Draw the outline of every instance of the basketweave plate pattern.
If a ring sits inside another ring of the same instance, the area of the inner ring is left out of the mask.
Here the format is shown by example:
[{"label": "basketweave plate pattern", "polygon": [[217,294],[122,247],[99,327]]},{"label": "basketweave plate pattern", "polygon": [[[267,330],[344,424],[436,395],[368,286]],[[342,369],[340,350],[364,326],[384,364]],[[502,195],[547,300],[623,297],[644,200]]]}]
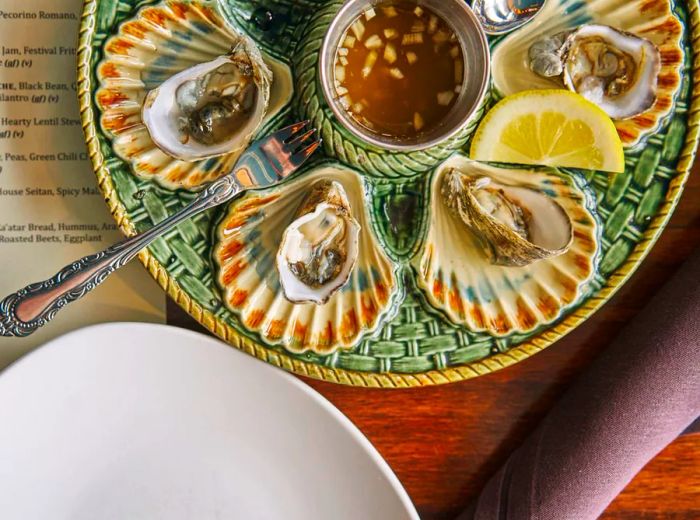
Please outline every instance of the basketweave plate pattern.
[{"label": "basketweave plate pattern", "polygon": [[[700,41],[700,17],[697,0],[677,4],[674,9],[684,25],[685,64],[682,85],[674,110],[661,129],[642,146],[627,152],[627,172],[613,177],[583,172],[596,194],[598,214],[602,222],[601,259],[597,276],[585,287],[583,297],[554,324],[529,334],[495,338],[487,334],[475,334],[453,325],[429,307],[416,287],[409,261],[418,251],[425,232],[428,208],[424,207],[430,175],[419,175],[467,144],[473,125],[443,148],[400,159],[365,149],[334,125],[318,101],[314,57],[324,31],[308,22],[329,22],[340,0],[221,0],[221,14],[238,30],[244,29],[266,52],[291,64],[296,82],[293,102],[277,118],[279,122],[309,116],[322,131],[327,156],[363,170],[368,181],[368,197],[375,228],[391,258],[398,263],[405,297],[392,319],[373,337],[365,339],[353,349],[323,357],[313,354],[292,355],[280,347],[268,346],[246,331],[221,303],[210,260],[213,224],[224,209],[200,215],[158,240],[139,257],[164,290],[202,325],[230,344],[270,363],[299,374],[344,384],[373,387],[414,387],[459,381],[495,371],[535,354],[580,325],[614,293],[637,268],[662,231],[680,197],[695,155],[700,105],[700,88],[691,80],[700,70],[700,63],[690,42]],[[128,235],[146,230],[192,200],[192,193],[170,191],[132,176],[127,165],[113,153],[109,141],[99,127],[94,95],[97,85],[95,74],[105,40],[142,7],[158,3],[154,0],[86,0],[79,44],[79,97],[87,143],[101,190],[120,228]],[[271,33],[263,31],[252,21],[255,9],[270,9],[280,21]]]}]

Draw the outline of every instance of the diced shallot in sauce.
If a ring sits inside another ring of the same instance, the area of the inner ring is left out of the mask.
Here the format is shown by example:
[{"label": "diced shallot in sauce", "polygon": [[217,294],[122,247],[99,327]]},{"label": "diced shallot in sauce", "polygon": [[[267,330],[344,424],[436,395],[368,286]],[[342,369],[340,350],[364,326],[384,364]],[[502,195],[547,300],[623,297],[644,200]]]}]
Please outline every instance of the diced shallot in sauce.
[{"label": "diced shallot in sauce", "polygon": [[428,27],[428,33],[432,35],[436,32],[439,24],[439,20],[437,16],[435,15],[431,15],[429,20]]},{"label": "diced shallot in sauce", "polygon": [[351,29],[357,39],[358,40],[362,41],[365,31],[365,26],[362,21],[358,19],[358,20],[355,21],[351,27]]},{"label": "diced shallot in sauce", "polygon": [[338,102],[356,122],[374,133],[401,138],[410,138],[433,129],[448,115],[458,101],[465,80],[464,57],[459,41],[450,24],[427,7],[408,0],[393,0],[377,4],[363,12],[351,23],[342,39],[335,58],[335,80]]},{"label": "diced shallot in sauce", "polygon": [[424,122],[423,118],[420,113],[416,112],[414,113],[413,124],[416,131],[420,131],[424,126]]},{"label": "diced shallot in sauce", "polygon": [[399,34],[397,30],[392,28],[385,28],[383,32],[386,39],[388,40],[392,40],[398,38]]},{"label": "diced shallot in sauce", "polygon": [[400,69],[396,67],[390,69],[390,75],[395,79],[404,79],[404,75]]},{"label": "diced shallot in sauce", "polygon": [[402,40],[401,44],[404,46],[423,44],[424,40],[422,33],[407,33],[409,34],[404,34]]},{"label": "diced shallot in sauce", "polygon": [[426,29],[425,24],[421,21],[415,21],[411,27],[411,32],[414,33],[420,33],[425,31]]},{"label": "diced shallot in sauce", "polygon": [[446,92],[441,92],[437,94],[438,105],[445,106],[451,105],[450,104],[455,95],[454,91],[444,91]]},{"label": "diced shallot in sauce", "polygon": [[395,47],[391,43],[387,43],[384,49],[384,53],[383,55],[384,59],[387,63],[392,64],[396,62],[398,58],[398,55]]},{"label": "diced shallot in sauce", "polygon": [[367,78],[371,73],[377,60],[378,56],[376,51],[372,50],[367,55],[362,70],[362,74],[363,78]]},{"label": "diced shallot in sauce", "polygon": [[378,35],[372,35],[365,40],[364,44],[367,49],[378,49],[382,47],[383,43],[381,39]]},{"label": "diced shallot in sauce", "polygon": [[387,18],[393,18],[398,16],[398,13],[395,7],[391,5],[388,6],[380,8],[384,14]]}]

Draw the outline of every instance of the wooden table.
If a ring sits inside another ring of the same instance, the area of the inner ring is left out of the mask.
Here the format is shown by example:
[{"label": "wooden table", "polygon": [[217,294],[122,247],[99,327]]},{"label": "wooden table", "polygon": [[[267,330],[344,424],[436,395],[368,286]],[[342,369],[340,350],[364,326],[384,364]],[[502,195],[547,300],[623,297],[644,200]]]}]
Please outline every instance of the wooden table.
[{"label": "wooden table", "polygon": [[[700,243],[700,167],[699,163],[695,168],[680,204],[669,226],[640,269],[612,300],[591,319],[568,336],[536,356],[496,373],[461,383],[438,387],[396,391],[355,389],[312,380],[304,380],[328,398],[362,430],[385,458],[407,490],[424,520],[454,518],[479,491],[488,479],[536,426],[566,388],[608,344],[622,326],[634,316]],[[700,519],[700,432],[699,426],[680,438],[649,464],[611,506],[603,519]],[[169,313],[174,324],[196,328],[194,323],[171,303]]]}]

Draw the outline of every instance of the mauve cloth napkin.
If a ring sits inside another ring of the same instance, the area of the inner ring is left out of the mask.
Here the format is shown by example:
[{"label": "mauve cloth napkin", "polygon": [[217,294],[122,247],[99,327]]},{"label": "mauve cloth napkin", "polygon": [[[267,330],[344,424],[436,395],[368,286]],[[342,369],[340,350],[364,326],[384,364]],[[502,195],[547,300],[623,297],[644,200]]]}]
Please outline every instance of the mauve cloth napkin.
[{"label": "mauve cloth napkin", "polygon": [[587,520],[597,518],[649,460],[664,448],[700,415],[700,250],[696,252],[661,291],[567,392],[534,432],[488,483],[480,495],[460,518],[466,520]]}]

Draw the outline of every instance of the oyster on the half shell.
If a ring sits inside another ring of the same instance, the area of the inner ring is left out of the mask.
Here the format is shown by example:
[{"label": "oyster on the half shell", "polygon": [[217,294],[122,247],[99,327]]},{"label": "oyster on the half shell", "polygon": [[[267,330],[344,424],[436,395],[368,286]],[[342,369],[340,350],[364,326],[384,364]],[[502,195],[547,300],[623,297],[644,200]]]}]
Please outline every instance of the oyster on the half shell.
[{"label": "oyster on the half shell", "polygon": [[494,264],[509,266],[525,266],[537,261],[566,253],[573,240],[573,229],[570,217],[555,200],[543,193],[519,186],[501,184],[488,177],[470,177],[453,168],[446,176],[442,185],[442,194],[449,209],[479,237],[489,257]]},{"label": "oyster on the half shell", "polygon": [[186,161],[191,161],[232,152],[244,147],[263,121],[269,101],[272,75],[255,44],[248,38],[243,37],[230,52],[209,62],[199,64],[174,75],[147,95],[143,109],[143,120],[154,143],[168,155]]},{"label": "oyster on the half shell", "polygon": [[298,211],[295,219],[285,231],[276,259],[281,285],[286,297],[290,302],[323,304],[348,281],[358,256],[360,224],[353,218],[348,198],[342,185],[336,181],[319,181],[314,185]]},{"label": "oyster on the half shell", "polygon": [[589,24],[569,33],[559,33],[537,41],[529,49],[530,70],[543,77],[561,77],[565,86],[596,104],[614,119],[628,119],[649,110],[656,102],[658,77],[661,66],[660,50],[651,41],[605,25]]}]

